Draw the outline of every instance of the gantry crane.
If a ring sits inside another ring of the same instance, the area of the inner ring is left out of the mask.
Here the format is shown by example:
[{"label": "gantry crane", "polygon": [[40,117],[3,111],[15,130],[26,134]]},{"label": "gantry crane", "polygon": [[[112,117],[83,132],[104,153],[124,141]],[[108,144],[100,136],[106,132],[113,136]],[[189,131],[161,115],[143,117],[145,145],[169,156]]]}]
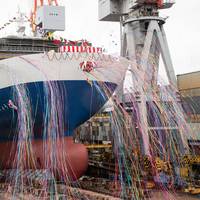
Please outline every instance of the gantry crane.
[{"label": "gantry crane", "polygon": [[34,4],[33,9],[31,13],[31,20],[30,18],[32,30],[35,36],[36,35],[44,35],[48,32],[60,31],[64,31],[65,27],[65,9],[63,6],[59,6],[58,1],[56,0],[34,0]]},{"label": "gantry crane", "polygon": [[[179,119],[184,119],[183,113],[182,111],[182,116],[178,116],[176,120],[178,125],[173,125],[166,127],[148,127],[147,106],[149,101],[154,101],[155,96],[154,95],[157,88],[159,92],[158,80],[159,60],[162,57],[166,73],[171,87],[175,88],[174,92],[176,96],[176,77],[171,59],[166,37],[163,27],[166,19],[159,16],[159,10],[173,7],[174,1],[170,0],[99,0],[99,21],[107,21],[120,22],[121,26],[121,56],[126,57],[133,62],[134,69],[130,70],[132,71],[133,82],[136,86],[133,85],[133,95],[139,94],[140,99],[138,102],[140,124],[142,128],[142,134],[144,155],[151,156],[150,149],[149,133],[153,131],[160,131],[164,130],[169,132],[177,131],[175,132],[180,132],[181,123]],[[177,136],[180,138],[180,147],[182,156],[188,148],[185,136],[186,134],[181,133]],[[134,73],[136,69],[140,70],[141,85],[137,83]],[[166,102],[177,101],[176,99],[165,97],[160,94],[160,101]],[[122,88],[119,97],[123,97],[123,86]],[[178,103],[174,102],[176,111]],[[179,107],[181,110],[181,106],[179,103]],[[121,100],[123,104],[123,98]]]}]

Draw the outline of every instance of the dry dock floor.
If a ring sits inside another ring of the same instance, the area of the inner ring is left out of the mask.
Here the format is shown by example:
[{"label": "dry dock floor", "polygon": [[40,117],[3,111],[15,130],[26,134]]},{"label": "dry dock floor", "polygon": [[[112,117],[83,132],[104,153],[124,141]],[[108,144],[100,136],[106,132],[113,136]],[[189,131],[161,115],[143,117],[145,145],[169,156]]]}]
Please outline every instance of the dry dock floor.
[{"label": "dry dock floor", "polygon": [[[152,193],[152,197],[150,198],[146,198],[146,200],[200,200],[200,196],[193,196],[185,194],[177,194],[175,195],[159,191]],[[118,198],[116,198],[105,195],[98,194],[94,192],[86,191],[83,192],[91,197],[88,198],[88,200],[121,200]],[[33,194],[25,194],[27,195],[22,194],[15,198],[15,200],[22,200],[20,199],[27,200],[47,200],[48,198],[37,197],[32,195]],[[11,200],[12,198],[12,196],[10,194],[6,193],[0,193],[0,200]],[[66,200],[64,199],[71,200],[75,200],[72,198],[67,198],[63,196],[63,198],[55,198],[55,200],[59,199],[60,200]]]},{"label": "dry dock floor", "polygon": [[200,196],[194,195],[194,196],[186,194],[181,193],[175,194],[171,194],[167,192],[155,191],[157,192],[152,192],[152,197],[147,199],[152,200],[200,200]]}]

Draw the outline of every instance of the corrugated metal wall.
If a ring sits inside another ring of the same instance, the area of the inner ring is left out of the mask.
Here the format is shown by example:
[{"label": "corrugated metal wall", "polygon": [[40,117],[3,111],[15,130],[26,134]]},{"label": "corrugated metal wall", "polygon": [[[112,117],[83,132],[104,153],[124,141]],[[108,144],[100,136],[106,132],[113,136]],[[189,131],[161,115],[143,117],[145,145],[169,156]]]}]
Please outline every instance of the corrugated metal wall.
[{"label": "corrugated metal wall", "polygon": [[197,89],[199,88],[200,90],[200,71],[196,72],[190,73],[179,75],[177,77],[178,88],[180,91],[185,90],[193,89]]}]

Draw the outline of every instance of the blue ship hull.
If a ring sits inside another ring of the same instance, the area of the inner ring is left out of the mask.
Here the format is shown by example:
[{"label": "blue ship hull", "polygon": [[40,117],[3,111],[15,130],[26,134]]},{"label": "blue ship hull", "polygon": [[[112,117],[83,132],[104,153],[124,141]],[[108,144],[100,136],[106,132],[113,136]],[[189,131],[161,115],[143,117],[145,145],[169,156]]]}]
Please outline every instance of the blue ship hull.
[{"label": "blue ship hull", "polygon": [[[29,120],[32,120],[33,126],[34,138],[37,139],[44,138],[43,132],[45,128],[45,124],[48,119],[48,109],[50,109],[49,97],[52,93],[53,96],[52,99],[54,99],[55,103],[60,110],[58,113],[62,116],[64,128],[64,136],[72,136],[74,129],[94,115],[95,113],[99,111],[106,102],[110,98],[106,96],[105,92],[101,86],[103,84],[108,88],[111,93],[114,91],[117,85],[113,83],[100,83],[96,81],[89,82],[82,80],[75,81],[67,80],[65,81],[52,81],[48,83],[41,82],[27,83],[20,86],[24,88],[28,97],[30,101],[30,105],[31,115]],[[18,139],[18,133],[17,124],[19,113],[18,115],[19,110],[14,109],[8,106],[10,99],[17,108],[19,106],[17,100],[19,99],[17,96],[18,87],[14,86],[5,88],[1,89],[0,90],[0,141],[9,141],[14,139]],[[52,88],[53,94],[51,91],[49,88]]]},{"label": "blue ship hull", "polygon": [[65,176],[75,179],[83,175],[87,168],[88,162],[88,155],[86,147],[82,144],[75,144],[72,137],[74,130],[100,110],[117,87],[122,82],[129,63],[126,59],[120,58],[113,58],[108,55],[98,55],[84,53],[78,54],[68,54],[64,55],[59,53],[50,52],[45,54],[36,54],[16,57],[0,61],[0,153],[0,169],[14,169],[18,168],[19,164],[25,169],[50,169],[59,178]]}]

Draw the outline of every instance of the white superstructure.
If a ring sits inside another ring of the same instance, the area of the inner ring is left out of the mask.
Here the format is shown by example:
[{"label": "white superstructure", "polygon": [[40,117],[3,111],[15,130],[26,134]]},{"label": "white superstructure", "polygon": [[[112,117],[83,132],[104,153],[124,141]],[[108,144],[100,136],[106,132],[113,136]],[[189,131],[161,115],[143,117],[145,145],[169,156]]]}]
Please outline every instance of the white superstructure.
[{"label": "white superstructure", "polygon": [[[3,60],[0,61],[0,89],[19,84],[36,82],[47,81],[72,80],[75,81],[84,80],[90,82],[90,81],[109,82],[114,83],[117,85],[122,81],[125,73],[129,64],[129,60],[122,58],[112,58],[107,55],[101,55],[103,59],[99,59],[100,55],[96,54],[81,53],[70,53],[66,54],[50,52],[47,54],[37,54],[15,57]],[[90,61],[94,63],[93,69],[89,72],[84,71],[81,65],[82,62],[86,62]]]}]

